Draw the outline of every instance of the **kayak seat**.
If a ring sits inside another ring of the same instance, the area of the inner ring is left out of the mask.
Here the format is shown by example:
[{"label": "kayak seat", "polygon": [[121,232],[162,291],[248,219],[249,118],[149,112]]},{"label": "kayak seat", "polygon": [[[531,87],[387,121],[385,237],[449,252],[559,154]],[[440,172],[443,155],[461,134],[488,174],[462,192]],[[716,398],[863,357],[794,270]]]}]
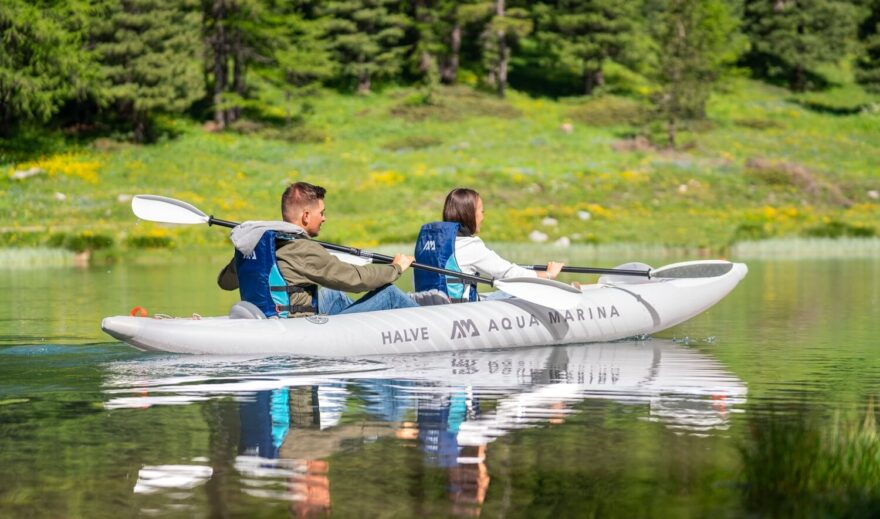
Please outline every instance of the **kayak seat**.
[{"label": "kayak seat", "polygon": [[256,305],[247,301],[239,301],[232,306],[229,312],[229,318],[232,319],[268,319],[267,318],[263,311],[259,309]]},{"label": "kayak seat", "polygon": [[451,300],[449,296],[443,292],[437,289],[428,290],[416,292],[411,292],[406,294],[420,306],[430,306],[444,304],[450,304]]}]

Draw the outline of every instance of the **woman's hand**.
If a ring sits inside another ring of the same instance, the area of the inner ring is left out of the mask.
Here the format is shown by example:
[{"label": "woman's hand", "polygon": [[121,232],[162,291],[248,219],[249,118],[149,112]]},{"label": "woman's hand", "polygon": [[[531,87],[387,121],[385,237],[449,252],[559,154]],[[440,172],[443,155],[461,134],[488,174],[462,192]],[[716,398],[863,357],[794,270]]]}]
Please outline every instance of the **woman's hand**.
[{"label": "woman's hand", "polygon": [[[543,277],[547,279],[555,279],[561,271],[565,263],[550,261],[552,262],[548,262],[547,267],[545,272],[539,272],[539,277]],[[540,274],[544,274],[543,276]]]},{"label": "woman's hand", "polygon": [[549,279],[555,279],[561,271],[565,263],[550,261],[547,265],[547,273]]}]

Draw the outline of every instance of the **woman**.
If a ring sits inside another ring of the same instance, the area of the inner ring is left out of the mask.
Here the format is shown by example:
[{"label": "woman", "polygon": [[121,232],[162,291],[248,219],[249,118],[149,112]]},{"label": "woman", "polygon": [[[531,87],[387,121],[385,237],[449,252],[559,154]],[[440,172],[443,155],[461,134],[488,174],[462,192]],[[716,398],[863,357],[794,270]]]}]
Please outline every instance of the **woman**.
[{"label": "woman", "polygon": [[[518,277],[537,277],[554,279],[562,269],[564,263],[548,262],[546,271],[535,271],[521,267],[504,259],[486,246],[478,235],[484,217],[482,199],[476,191],[468,188],[455,188],[447,196],[444,204],[443,217],[444,223],[427,224],[422,228],[416,248],[416,260],[422,263],[428,263],[469,274],[480,274],[490,278],[499,279]],[[416,273],[416,290],[425,290],[432,288],[444,289],[454,299],[476,301],[475,287],[456,283],[450,278],[439,281],[428,273]],[[454,246],[445,247],[454,235]]]}]

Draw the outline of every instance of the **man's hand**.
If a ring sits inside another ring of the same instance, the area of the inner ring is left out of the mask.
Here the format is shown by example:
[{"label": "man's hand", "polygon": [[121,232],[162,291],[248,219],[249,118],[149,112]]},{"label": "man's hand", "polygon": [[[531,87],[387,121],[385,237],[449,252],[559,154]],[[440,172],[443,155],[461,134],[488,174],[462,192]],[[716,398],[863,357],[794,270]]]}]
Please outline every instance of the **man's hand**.
[{"label": "man's hand", "polygon": [[401,254],[397,254],[392,262],[392,265],[398,265],[402,272],[408,269],[415,260],[416,259],[412,256]]}]

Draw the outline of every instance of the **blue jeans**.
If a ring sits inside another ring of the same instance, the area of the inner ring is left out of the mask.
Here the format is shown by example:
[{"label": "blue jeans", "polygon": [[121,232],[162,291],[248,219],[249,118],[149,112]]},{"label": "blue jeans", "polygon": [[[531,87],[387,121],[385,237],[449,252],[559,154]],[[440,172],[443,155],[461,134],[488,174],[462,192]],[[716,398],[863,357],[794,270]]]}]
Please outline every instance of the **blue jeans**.
[{"label": "blue jeans", "polygon": [[318,291],[318,306],[320,314],[327,315],[347,314],[401,308],[418,307],[414,301],[395,286],[389,284],[369,292],[355,302],[343,292],[321,287]]}]

